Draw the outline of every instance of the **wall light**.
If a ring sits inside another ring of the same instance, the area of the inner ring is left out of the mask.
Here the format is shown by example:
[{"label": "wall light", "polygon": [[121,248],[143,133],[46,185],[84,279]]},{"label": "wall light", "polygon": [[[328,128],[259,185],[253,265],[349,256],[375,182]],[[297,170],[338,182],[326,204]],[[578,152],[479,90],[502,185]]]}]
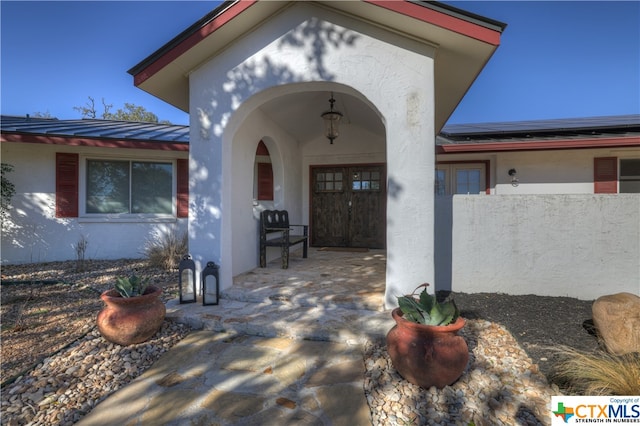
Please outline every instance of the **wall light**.
[{"label": "wall light", "polygon": [[519,181],[517,177],[517,172],[515,168],[513,168],[508,171],[508,174],[511,178],[511,182],[512,186],[516,187],[519,185]]}]

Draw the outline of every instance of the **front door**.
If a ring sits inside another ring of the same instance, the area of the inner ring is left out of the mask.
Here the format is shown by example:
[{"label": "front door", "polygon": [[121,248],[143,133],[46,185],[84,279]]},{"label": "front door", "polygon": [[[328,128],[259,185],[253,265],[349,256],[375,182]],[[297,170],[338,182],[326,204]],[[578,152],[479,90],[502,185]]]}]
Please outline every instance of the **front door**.
[{"label": "front door", "polygon": [[311,166],[312,193],[311,198],[311,246],[385,248],[386,230],[386,175],[384,165],[355,165],[351,166]]}]

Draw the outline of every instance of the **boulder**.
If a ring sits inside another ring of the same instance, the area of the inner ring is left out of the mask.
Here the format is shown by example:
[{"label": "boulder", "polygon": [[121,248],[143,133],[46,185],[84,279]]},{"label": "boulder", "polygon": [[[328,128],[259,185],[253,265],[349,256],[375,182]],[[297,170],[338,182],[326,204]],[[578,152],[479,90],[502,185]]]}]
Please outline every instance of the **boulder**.
[{"label": "boulder", "polygon": [[611,295],[606,295],[599,298],[595,301],[592,307],[592,312],[594,324],[608,351],[613,354],[620,355],[632,352],[640,352],[640,297],[630,293],[619,293]]}]

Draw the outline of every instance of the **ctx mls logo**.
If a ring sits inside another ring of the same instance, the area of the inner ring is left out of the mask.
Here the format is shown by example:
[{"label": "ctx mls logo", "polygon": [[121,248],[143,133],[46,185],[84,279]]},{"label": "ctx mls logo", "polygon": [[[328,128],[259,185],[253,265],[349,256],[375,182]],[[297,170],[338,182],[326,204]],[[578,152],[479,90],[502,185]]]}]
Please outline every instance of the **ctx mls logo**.
[{"label": "ctx mls logo", "polygon": [[574,408],[572,407],[565,407],[563,402],[558,402],[557,406],[557,410],[551,412],[557,417],[561,417],[565,423],[568,423],[568,420],[575,415]]},{"label": "ctx mls logo", "polygon": [[587,423],[636,424],[640,425],[640,396],[552,396],[551,412],[552,414],[552,425]]}]

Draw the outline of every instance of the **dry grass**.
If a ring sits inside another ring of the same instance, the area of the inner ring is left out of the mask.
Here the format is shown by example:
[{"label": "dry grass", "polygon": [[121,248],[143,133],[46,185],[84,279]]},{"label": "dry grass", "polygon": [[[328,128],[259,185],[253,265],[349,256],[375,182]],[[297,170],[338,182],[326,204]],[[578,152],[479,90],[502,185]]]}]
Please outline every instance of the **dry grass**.
[{"label": "dry grass", "polygon": [[640,395],[640,353],[636,352],[623,355],[614,355],[602,350],[590,353],[583,352],[567,347],[563,347],[554,350],[560,355],[561,360],[555,367],[555,377],[560,381],[565,382],[571,393],[583,395]]},{"label": "dry grass", "polygon": [[188,252],[188,238],[186,232],[179,236],[175,230],[171,229],[155,236],[152,240],[147,242],[145,249],[145,253],[152,267],[162,268],[167,271],[177,269],[182,256]]}]

